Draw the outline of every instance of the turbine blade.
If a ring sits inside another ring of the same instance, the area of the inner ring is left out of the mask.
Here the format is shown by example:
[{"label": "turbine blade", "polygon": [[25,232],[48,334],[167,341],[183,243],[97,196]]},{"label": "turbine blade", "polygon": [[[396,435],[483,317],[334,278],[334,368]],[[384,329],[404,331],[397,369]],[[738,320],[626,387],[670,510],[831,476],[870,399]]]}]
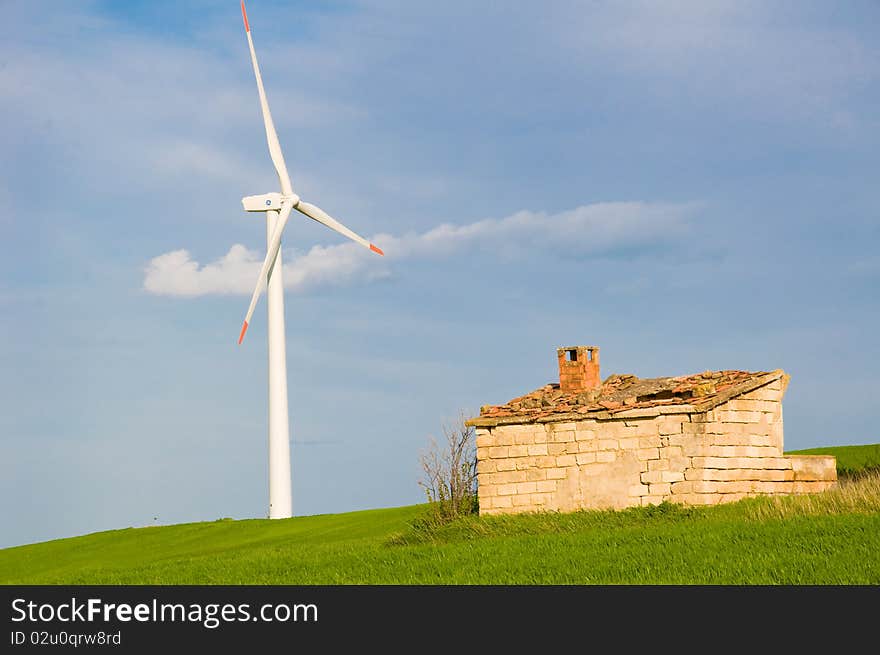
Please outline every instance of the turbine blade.
[{"label": "turbine blade", "polygon": [[256,306],[257,302],[262,291],[267,282],[267,276],[269,271],[275,260],[281,241],[282,233],[289,217],[292,207],[289,201],[284,200],[280,212],[279,219],[272,237],[267,249],[267,255],[262,265],[246,316],[244,320],[238,343],[241,344],[243,340]]},{"label": "turbine blade", "polygon": [[275,167],[280,182],[281,190],[284,195],[292,195],[293,191],[274,124],[271,115],[262,80],[247,17],[244,0],[241,0],[241,8],[253,67],[256,79],[270,156]]},{"label": "turbine blade", "polygon": [[296,206],[296,209],[305,215],[373,251],[380,255],[384,255],[384,252],[379,248],[334,219],[321,209],[313,204],[301,200]]}]

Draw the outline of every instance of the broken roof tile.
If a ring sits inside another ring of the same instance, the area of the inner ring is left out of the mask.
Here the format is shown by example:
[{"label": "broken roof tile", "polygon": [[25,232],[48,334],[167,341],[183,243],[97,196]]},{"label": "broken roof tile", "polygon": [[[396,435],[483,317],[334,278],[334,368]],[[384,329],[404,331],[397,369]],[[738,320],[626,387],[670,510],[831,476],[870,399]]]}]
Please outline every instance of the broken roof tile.
[{"label": "broken roof tile", "polygon": [[642,379],[630,374],[614,374],[606,378],[599,389],[576,392],[563,392],[558,384],[550,383],[501,405],[481,407],[480,416],[471,420],[476,424],[482,423],[481,419],[501,420],[505,422],[521,417],[523,423],[565,414],[587,414],[603,412],[609,414],[652,407],[680,405],[686,411],[704,411],[734,395],[739,395],[784,375],[784,371],[756,372],[736,370],[718,371],[706,371],[692,375]]}]

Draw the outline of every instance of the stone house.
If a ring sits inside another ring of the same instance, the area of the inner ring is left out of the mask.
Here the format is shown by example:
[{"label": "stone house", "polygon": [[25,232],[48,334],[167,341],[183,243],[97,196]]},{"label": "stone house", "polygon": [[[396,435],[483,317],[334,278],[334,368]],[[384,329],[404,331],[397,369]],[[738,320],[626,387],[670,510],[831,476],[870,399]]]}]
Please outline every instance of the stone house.
[{"label": "stone house", "polygon": [[826,490],[836,483],[836,462],[833,456],[783,456],[783,423],[782,400],[790,377],[783,372],[709,371],[686,376],[640,379],[633,375],[613,375],[600,382],[599,347],[577,346],[557,349],[559,380],[499,406],[483,406],[479,416],[466,421],[476,430],[478,489],[481,515],[535,511],[572,511],[584,508],[618,508],[659,503],[665,501],[697,505],[710,505],[762,494],[814,493]]}]

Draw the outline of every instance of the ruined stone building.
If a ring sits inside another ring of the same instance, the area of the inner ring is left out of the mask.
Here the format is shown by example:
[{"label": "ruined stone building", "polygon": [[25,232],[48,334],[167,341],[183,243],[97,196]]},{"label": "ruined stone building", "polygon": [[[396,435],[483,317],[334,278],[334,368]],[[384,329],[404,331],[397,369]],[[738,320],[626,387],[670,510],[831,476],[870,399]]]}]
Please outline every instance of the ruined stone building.
[{"label": "ruined stone building", "polygon": [[833,456],[783,456],[783,423],[782,400],[790,377],[782,371],[752,372],[735,370],[711,371],[686,376],[643,379],[630,375],[612,375],[602,382],[599,374],[599,347],[578,346],[557,349],[559,380],[499,406],[482,406],[480,415],[467,421],[476,431],[479,502],[481,515],[533,511],[571,511],[584,508],[615,508],[671,502],[700,505],[728,502],[760,494],[810,493],[824,491],[836,483],[836,462]]}]

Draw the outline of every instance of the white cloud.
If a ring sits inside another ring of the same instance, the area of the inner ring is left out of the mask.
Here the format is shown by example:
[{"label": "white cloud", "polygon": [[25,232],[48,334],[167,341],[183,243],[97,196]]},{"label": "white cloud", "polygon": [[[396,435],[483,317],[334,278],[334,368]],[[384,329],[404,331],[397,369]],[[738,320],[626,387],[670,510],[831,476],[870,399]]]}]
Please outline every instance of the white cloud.
[{"label": "white cloud", "polygon": [[144,286],[146,290],[156,294],[183,296],[196,296],[208,294],[232,294],[248,292],[246,280],[255,278],[261,264],[257,254],[236,243],[227,254],[215,262],[202,267],[190,258],[190,253],[186,250],[176,250],[153,258],[147,268]]},{"label": "white cloud", "polygon": [[[314,246],[306,254],[284,253],[285,258],[293,256],[284,266],[284,280],[287,290],[301,291],[323,284],[337,284],[376,279],[387,275],[387,262],[416,256],[421,259],[450,257],[478,250],[486,250],[491,254],[503,251],[529,251],[536,250],[571,253],[591,253],[667,240],[681,233],[697,205],[691,203],[683,204],[631,202],[609,202],[586,205],[554,214],[524,210],[501,219],[487,219],[463,225],[444,223],[425,232],[396,236],[385,234],[376,235],[373,240],[386,252],[386,260],[380,260],[360,246],[351,242],[330,246]],[[235,243],[224,257],[202,267],[187,250],[175,250],[153,258],[145,270],[144,289],[153,294],[186,297],[229,294],[251,294],[264,254]]]}]

